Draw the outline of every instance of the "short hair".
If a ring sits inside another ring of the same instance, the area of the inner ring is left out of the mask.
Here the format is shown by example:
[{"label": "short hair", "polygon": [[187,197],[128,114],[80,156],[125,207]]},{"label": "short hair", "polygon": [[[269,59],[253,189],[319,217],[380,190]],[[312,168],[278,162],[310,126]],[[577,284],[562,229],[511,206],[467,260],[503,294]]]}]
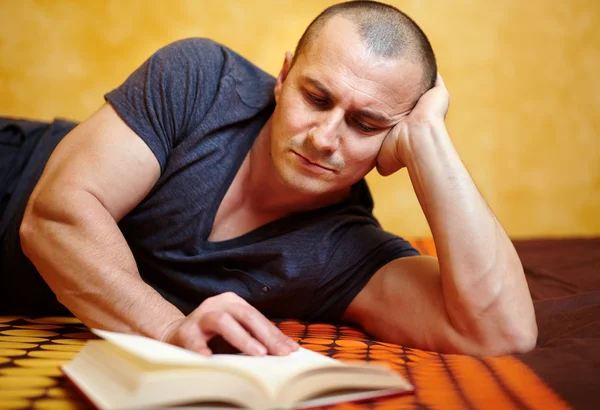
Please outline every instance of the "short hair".
[{"label": "short hair", "polygon": [[437,63],[431,44],[422,29],[407,15],[393,6],[374,1],[364,1],[350,1],[333,5],[324,10],[311,22],[298,42],[292,61],[292,67],[296,60],[316,39],[326,22],[334,16],[341,16],[356,24],[360,35],[369,50],[376,55],[387,58],[407,58],[411,61],[421,65],[423,69],[422,83],[424,92],[430,89],[435,85],[437,74]]}]

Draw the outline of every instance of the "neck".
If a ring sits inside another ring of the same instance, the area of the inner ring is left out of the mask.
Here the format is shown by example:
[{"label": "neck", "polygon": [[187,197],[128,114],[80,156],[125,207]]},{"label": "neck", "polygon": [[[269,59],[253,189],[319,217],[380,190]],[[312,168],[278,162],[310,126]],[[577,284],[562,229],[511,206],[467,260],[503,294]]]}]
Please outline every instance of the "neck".
[{"label": "neck", "polygon": [[271,158],[271,142],[272,122],[270,118],[262,129],[259,135],[255,141],[244,162],[246,169],[243,186],[244,194],[252,208],[257,212],[275,214],[281,217],[295,213],[319,208],[339,202],[346,198],[350,192],[349,188],[342,191],[317,195],[310,195],[299,191],[294,187],[287,184],[280,178]]}]

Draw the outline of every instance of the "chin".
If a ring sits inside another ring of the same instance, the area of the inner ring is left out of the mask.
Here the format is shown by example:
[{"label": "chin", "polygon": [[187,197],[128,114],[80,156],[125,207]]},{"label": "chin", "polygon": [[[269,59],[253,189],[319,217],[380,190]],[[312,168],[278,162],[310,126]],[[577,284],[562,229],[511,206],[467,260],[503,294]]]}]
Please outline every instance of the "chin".
[{"label": "chin", "polygon": [[296,163],[295,155],[290,152],[286,152],[285,154],[277,157],[273,156],[273,165],[280,181],[285,185],[297,192],[305,196],[320,197],[334,195],[347,189],[351,184],[347,186],[340,186],[341,181],[340,179],[341,175],[332,173],[322,174],[321,175],[304,170],[300,165]]},{"label": "chin", "polygon": [[292,170],[287,170],[289,171],[280,173],[281,180],[288,186],[298,192],[308,196],[320,196],[337,191],[337,189],[333,188],[330,182],[325,181],[321,179],[308,177]]}]

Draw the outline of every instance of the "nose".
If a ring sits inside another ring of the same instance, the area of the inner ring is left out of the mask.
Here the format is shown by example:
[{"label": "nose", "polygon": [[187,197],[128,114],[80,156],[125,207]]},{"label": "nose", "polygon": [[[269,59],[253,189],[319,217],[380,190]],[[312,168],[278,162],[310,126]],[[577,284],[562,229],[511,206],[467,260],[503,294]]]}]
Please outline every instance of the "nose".
[{"label": "nose", "polygon": [[316,150],[328,152],[333,152],[337,150],[339,146],[341,126],[343,122],[344,116],[343,112],[328,111],[330,112],[323,113],[323,116],[319,123],[309,131],[308,136]]}]

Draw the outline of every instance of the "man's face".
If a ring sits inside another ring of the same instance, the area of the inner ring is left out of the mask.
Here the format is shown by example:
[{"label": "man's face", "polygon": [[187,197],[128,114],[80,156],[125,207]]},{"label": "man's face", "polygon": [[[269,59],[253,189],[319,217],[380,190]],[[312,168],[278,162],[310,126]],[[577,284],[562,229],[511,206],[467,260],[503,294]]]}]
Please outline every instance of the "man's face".
[{"label": "man's face", "polygon": [[333,17],[323,27],[316,40],[299,56],[291,70],[291,54],[288,54],[275,88],[276,107],[272,119],[271,150],[274,165],[279,175],[284,182],[307,194],[316,195],[343,191],[362,178],[375,166],[377,155],[384,139],[393,126],[402,120],[414,106],[419,96],[422,71],[420,67],[403,59],[386,59],[371,55],[355,30],[354,24],[342,17]]}]

